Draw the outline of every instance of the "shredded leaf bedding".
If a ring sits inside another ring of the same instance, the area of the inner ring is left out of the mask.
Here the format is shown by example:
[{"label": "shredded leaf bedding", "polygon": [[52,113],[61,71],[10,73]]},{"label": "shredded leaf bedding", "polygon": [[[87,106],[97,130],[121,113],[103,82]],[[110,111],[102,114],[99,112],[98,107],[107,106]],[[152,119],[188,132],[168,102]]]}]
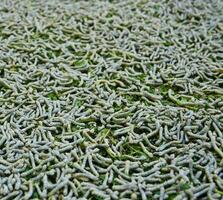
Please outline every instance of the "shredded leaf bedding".
[{"label": "shredded leaf bedding", "polygon": [[157,199],[161,200],[170,199],[182,200],[191,199],[222,199],[223,195],[223,0],[165,0],[85,1],[63,0],[1,0],[0,5],[0,200],[18,200],[39,199],[62,200],[89,199],[94,200]]}]

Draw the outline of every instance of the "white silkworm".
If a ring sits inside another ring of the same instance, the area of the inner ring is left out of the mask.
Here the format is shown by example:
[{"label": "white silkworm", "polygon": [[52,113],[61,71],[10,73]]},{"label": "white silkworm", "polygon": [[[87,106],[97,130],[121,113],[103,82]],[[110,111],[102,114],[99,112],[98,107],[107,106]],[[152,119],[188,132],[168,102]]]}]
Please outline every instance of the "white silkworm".
[{"label": "white silkworm", "polygon": [[207,1],[137,1],[132,0],[120,1],[62,1],[54,0],[35,3],[16,0],[12,1],[2,0],[0,4],[0,41],[0,199],[73,199],[167,199],[194,199],[199,198],[220,199],[223,188],[222,179],[223,154],[222,149],[223,142],[222,59],[222,35],[221,12],[223,4],[220,0],[215,2]]},{"label": "white silkworm", "polygon": [[223,153],[218,147],[216,144],[216,142],[215,138],[210,130],[209,132],[208,130],[208,136],[210,137],[212,146],[217,153],[223,158]]},{"label": "white silkworm", "polygon": [[33,193],[33,185],[32,181],[29,181],[29,191],[25,194],[24,198],[25,200],[30,199]]}]

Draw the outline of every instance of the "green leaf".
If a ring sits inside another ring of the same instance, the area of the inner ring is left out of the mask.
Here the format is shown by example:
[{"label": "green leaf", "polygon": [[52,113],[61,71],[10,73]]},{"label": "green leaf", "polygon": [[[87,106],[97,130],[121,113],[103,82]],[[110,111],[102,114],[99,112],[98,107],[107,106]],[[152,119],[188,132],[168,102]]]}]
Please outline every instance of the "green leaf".
[{"label": "green leaf", "polygon": [[57,94],[53,93],[50,93],[47,95],[49,99],[50,98],[52,100],[58,100],[58,98]]},{"label": "green leaf", "polygon": [[184,191],[190,189],[191,186],[190,183],[182,183],[179,185],[179,189],[182,191]]}]

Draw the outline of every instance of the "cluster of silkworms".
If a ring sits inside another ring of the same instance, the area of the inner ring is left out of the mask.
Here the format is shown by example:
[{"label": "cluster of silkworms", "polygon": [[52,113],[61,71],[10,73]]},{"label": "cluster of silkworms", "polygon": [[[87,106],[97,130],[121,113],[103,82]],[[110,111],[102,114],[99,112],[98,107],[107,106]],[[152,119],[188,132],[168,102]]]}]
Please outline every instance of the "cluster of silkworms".
[{"label": "cluster of silkworms", "polygon": [[123,0],[105,1],[41,0],[37,1],[23,0],[0,0],[0,196],[0,200],[57,199],[65,200],[86,199],[124,200],[171,199],[181,200],[192,199],[222,199],[223,193],[223,43],[223,1],[219,0],[160,0]]}]

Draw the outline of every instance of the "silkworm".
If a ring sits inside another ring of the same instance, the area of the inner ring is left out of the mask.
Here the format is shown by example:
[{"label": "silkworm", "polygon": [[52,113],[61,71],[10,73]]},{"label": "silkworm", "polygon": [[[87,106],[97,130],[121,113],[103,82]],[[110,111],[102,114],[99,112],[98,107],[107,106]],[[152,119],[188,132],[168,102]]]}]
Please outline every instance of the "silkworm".
[{"label": "silkworm", "polygon": [[32,196],[33,192],[33,185],[32,181],[29,181],[29,191],[25,194],[24,199],[28,199]]},{"label": "silkworm", "polygon": [[68,180],[64,180],[64,181],[56,185],[56,186],[52,191],[51,189],[50,195],[56,194],[54,193],[56,192],[60,189],[64,187],[68,182]]},{"label": "silkworm", "polygon": [[[84,1],[66,2],[55,0],[31,4],[27,0],[8,2],[4,0],[0,2],[1,11],[0,20],[2,25],[0,51],[0,166],[0,199],[42,198],[83,199],[93,198],[114,199],[164,199],[173,198],[177,199],[200,198],[219,199],[222,191],[222,174],[221,170],[223,154],[221,147],[223,143],[222,134],[223,123],[222,116],[222,103],[221,36],[222,30],[219,18],[223,5],[221,1],[211,2],[205,1],[193,2],[151,1],[100,1],[88,2]],[[202,28],[197,27],[202,23]]]},{"label": "silkworm", "polygon": [[217,147],[215,138],[210,130],[209,132],[208,130],[208,136],[210,137],[212,146],[217,153],[223,158],[223,152]]},{"label": "silkworm", "polygon": [[1,199],[6,200],[16,196],[21,192],[18,191],[14,191],[10,193]]},{"label": "silkworm", "polygon": [[88,155],[88,162],[91,170],[94,174],[94,175],[98,177],[99,175],[92,162],[92,156],[90,155]]}]

